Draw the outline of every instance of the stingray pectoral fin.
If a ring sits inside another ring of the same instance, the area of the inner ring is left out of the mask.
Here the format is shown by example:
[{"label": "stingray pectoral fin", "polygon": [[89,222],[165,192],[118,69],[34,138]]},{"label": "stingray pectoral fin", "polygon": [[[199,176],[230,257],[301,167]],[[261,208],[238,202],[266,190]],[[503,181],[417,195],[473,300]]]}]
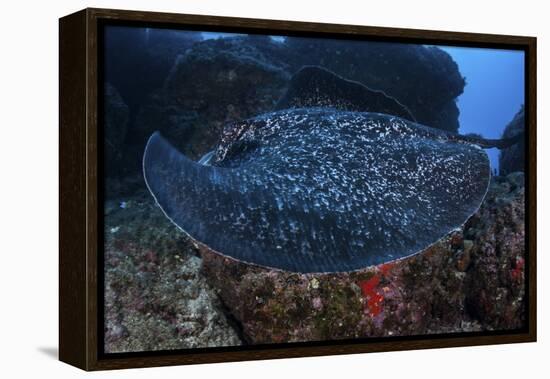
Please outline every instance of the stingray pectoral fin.
[{"label": "stingray pectoral fin", "polygon": [[[285,200],[276,189],[277,185],[274,178],[264,171],[262,167],[251,166],[234,168],[201,165],[191,160],[182,154],[157,132],[150,137],[144,153],[143,166],[144,177],[148,188],[165,215],[179,228],[193,238],[219,254],[244,262],[269,267],[298,272],[310,272],[331,271],[330,267],[338,267],[338,254],[346,254],[344,249],[335,249],[328,243],[322,247],[337,253],[315,255],[309,251],[301,253],[299,248],[312,237],[304,231],[317,230],[323,235],[326,226],[316,224],[316,217],[308,221],[303,213],[313,210],[287,206]],[[303,232],[297,232],[296,238],[289,238],[293,235],[287,230],[293,226],[305,228]]]},{"label": "stingray pectoral fin", "polygon": [[244,261],[255,261],[253,254],[262,249],[251,240],[245,245],[241,243],[234,226],[244,209],[259,202],[253,194],[242,194],[246,187],[238,170],[198,164],[185,156],[172,146],[172,145],[157,132],[150,137],[146,146],[143,159],[143,172],[147,187],[166,216],[178,227],[193,238],[216,251]]},{"label": "stingray pectoral fin", "polygon": [[217,198],[215,192],[227,192],[227,177],[220,168],[200,164],[193,161],[173,147],[160,133],[156,132],[149,139],[145,149],[143,160],[143,172],[147,187],[168,218],[186,232],[194,237],[198,234],[202,234],[202,227],[201,205],[211,202],[212,197]]}]

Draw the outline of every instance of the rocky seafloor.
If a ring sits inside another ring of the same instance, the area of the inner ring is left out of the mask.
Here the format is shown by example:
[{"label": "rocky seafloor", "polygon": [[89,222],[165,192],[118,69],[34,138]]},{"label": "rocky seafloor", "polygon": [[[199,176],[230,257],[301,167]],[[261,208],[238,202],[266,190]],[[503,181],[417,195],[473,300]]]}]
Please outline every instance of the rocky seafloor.
[{"label": "rocky seafloor", "polygon": [[138,192],[130,198],[110,199],[105,206],[105,327],[105,352],[122,352],[306,341],[519,329],[525,324],[525,190],[523,172],[514,172],[505,177],[494,177],[482,207],[463,226],[423,252],[408,258],[350,273],[328,274],[297,274],[247,265],[215,254],[195,245],[165,217],[147,191]]}]

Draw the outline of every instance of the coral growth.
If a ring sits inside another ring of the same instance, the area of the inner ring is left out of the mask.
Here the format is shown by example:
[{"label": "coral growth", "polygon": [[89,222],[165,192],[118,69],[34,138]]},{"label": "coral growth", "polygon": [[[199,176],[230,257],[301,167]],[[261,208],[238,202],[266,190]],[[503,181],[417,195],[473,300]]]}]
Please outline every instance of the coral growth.
[{"label": "coral growth", "polygon": [[124,202],[125,207],[120,207],[117,202],[107,202],[105,210],[107,216],[105,226],[105,352],[142,351],[232,345],[239,345],[241,342],[237,332],[225,315],[214,290],[200,273],[201,259],[196,256],[196,250],[187,238],[170,223],[153,203],[148,194],[143,193]]}]

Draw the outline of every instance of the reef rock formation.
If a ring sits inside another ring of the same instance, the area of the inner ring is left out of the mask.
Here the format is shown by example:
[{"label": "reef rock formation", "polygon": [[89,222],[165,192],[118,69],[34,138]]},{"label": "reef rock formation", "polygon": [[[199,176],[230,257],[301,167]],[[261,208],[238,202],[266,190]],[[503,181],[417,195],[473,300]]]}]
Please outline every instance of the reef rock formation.
[{"label": "reef rock formation", "polygon": [[232,314],[241,324],[244,336],[249,343],[262,343],[341,339],[367,337],[519,328],[525,323],[524,280],[525,263],[524,234],[524,191],[522,173],[517,173],[493,182],[484,204],[478,212],[465,226],[418,255],[405,259],[349,273],[331,274],[298,274],[255,267],[203,251],[203,270]]},{"label": "reef rock formation", "polygon": [[200,272],[201,258],[196,255],[196,250],[183,235],[169,222],[151,200],[149,194],[144,193],[122,201],[108,201],[106,205],[104,262],[105,286],[105,352],[143,351],[241,345],[241,341],[236,330],[226,316],[214,290]]},{"label": "reef rock formation", "polygon": [[410,109],[419,123],[432,127],[454,132],[458,131],[458,117],[459,113],[455,100],[463,91],[466,82],[459,72],[458,67],[449,54],[436,47],[378,42],[333,40],[305,38],[287,38],[285,43],[291,54],[292,69],[297,70],[304,65],[317,65],[327,68],[348,79],[358,81],[370,88],[384,91]]},{"label": "reef rock formation", "polygon": [[524,325],[525,319],[524,301],[525,291],[525,201],[524,172],[514,172],[505,177],[497,177],[490,196],[486,200],[486,205],[470,220],[464,233],[465,237],[475,242],[471,252],[471,263],[466,280],[465,295],[465,303],[468,313],[489,329],[510,329],[519,328]]},{"label": "reef rock formation", "polygon": [[130,109],[134,118],[138,108],[152,91],[162,86],[177,56],[183,53],[195,43],[202,39],[200,32],[191,32],[173,31],[161,29],[117,26],[107,26],[105,33],[105,49],[109,52],[105,57],[105,76],[119,91],[122,97]]},{"label": "reef rock formation", "polygon": [[[500,151],[499,160],[499,165],[500,175],[505,175],[517,171],[525,171],[525,147],[524,138],[520,142],[510,147]],[[525,131],[525,116],[524,107],[523,104],[521,108],[512,120],[506,127],[503,133],[503,138],[508,138],[513,137]]]},{"label": "reef rock formation", "polygon": [[[144,188],[143,180],[139,177],[141,157],[143,146],[135,129],[135,120],[139,111],[154,90],[161,88],[177,56],[183,53],[202,38],[199,32],[184,32],[154,29],[117,26],[108,26],[105,32],[105,48],[109,53],[105,54],[104,73],[106,82],[105,89],[105,168],[108,177],[106,183],[106,197],[112,198],[133,193]],[[123,109],[119,104],[124,104]]]},{"label": "reef rock formation", "polygon": [[[281,96],[290,77],[288,73],[270,59],[257,47],[262,45],[253,37],[236,37],[202,41],[177,59],[163,88],[152,95],[150,101],[140,112],[136,125],[136,133],[143,146],[152,132],[158,130],[181,151],[192,158],[198,158],[213,148],[217,143],[223,127],[226,123],[247,118],[272,109],[276,102]],[[266,44],[276,46],[273,42],[266,40]],[[268,49],[269,45],[262,48]]]}]

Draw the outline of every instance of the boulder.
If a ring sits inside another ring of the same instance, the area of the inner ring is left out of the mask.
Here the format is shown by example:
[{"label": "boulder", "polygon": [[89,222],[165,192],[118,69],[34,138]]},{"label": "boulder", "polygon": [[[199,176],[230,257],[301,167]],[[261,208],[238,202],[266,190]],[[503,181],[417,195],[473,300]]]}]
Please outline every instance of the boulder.
[{"label": "boulder", "polygon": [[459,127],[458,118],[459,113],[455,100],[463,91],[465,83],[457,65],[448,53],[435,46],[413,45],[368,41],[323,40],[310,38],[287,38],[285,42],[291,55],[292,70],[296,70],[305,65],[320,65],[348,79],[358,81],[370,88],[383,91],[388,95],[395,98],[409,109],[420,123],[435,128],[457,132]]},{"label": "boulder", "polygon": [[188,156],[197,159],[214,148],[225,125],[234,121],[242,120],[271,110],[277,101],[283,94],[290,76],[280,65],[275,64],[264,50],[276,49],[277,45],[268,39],[259,41],[257,37],[234,37],[203,41],[178,58],[163,88],[152,95],[149,102],[140,112],[136,121],[135,136],[141,143],[157,129],[178,148]]},{"label": "boulder", "polygon": [[105,32],[105,47],[104,74],[107,84],[105,88],[105,147],[106,189],[105,194],[107,198],[114,198],[118,196],[126,196],[144,188],[144,182],[141,176],[141,156],[143,152],[143,141],[135,142],[135,118],[140,108],[154,90],[161,88],[177,56],[202,39],[200,32],[185,32],[159,29],[116,26],[108,26]]},{"label": "boulder", "polygon": [[152,91],[162,86],[177,56],[183,53],[195,43],[202,39],[200,32],[188,32],[149,28],[141,28],[118,26],[108,26],[105,32],[105,57],[104,74],[106,79],[118,89],[122,97],[132,112],[132,119],[143,102]]},{"label": "boulder", "polygon": [[[525,139],[522,138],[518,143],[508,148],[501,150],[499,154],[499,165],[500,175],[506,175],[518,171],[525,171]],[[524,106],[522,105],[520,109],[509,124],[505,127],[502,137],[505,138],[511,138],[521,133],[525,132],[525,115]]]}]

